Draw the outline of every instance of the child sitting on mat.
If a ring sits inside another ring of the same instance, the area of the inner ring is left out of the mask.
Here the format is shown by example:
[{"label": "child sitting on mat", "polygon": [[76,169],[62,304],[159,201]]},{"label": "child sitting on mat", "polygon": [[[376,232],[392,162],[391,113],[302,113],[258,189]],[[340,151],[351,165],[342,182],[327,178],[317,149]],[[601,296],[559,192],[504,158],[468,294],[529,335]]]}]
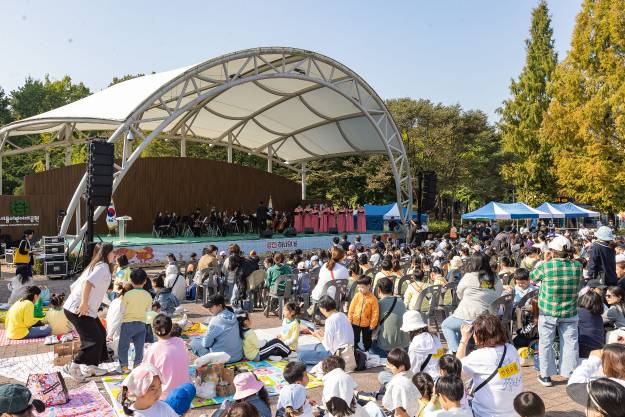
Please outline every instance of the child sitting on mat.
[{"label": "child sitting on mat", "polygon": [[59,294],[52,294],[50,298],[50,308],[46,315],[46,322],[50,325],[53,335],[62,335],[72,331],[72,327],[65,314],[62,307],[65,299],[65,293]]},{"label": "child sitting on mat", "polygon": [[173,325],[171,318],[163,314],[158,314],[153,321],[153,330],[158,340],[157,342],[152,344],[147,350],[144,357],[143,364],[150,364],[157,368],[162,374],[162,391],[161,399],[166,398],[169,393],[175,388],[190,381],[188,369],[188,354],[186,346],[183,340],[178,337],[171,337],[171,332]]},{"label": "child sitting on mat", "polygon": [[237,319],[239,323],[240,331],[240,335],[243,340],[243,349],[245,357],[251,361],[260,361],[268,359],[272,355],[280,358],[288,356],[291,352],[291,348],[278,338],[267,341],[260,341],[252,327],[251,319],[248,313],[242,310],[237,313]]}]

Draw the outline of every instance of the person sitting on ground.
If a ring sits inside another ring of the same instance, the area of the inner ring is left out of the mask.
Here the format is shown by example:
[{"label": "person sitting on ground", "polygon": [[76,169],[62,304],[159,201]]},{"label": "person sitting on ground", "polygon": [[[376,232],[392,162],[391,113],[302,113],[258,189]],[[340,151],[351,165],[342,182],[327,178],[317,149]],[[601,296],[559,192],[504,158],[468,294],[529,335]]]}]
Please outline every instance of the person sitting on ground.
[{"label": "person sitting on ground", "polygon": [[345,417],[349,416],[358,417],[368,417],[367,413],[357,402],[354,393],[356,385],[351,376],[345,372],[345,362],[341,357],[335,356],[329,356],[322,361],[321,366],[324,373],[323,380],[322,402],[327,411],[327,417]]},{"label": "person sitting on ground", "polygon": [[148,364],[141,364],[133,369],[128,376],[124,379],[118,399],[126,416],[143,417],[177,417],[184,414],[190,407],[193,399],[196,393],[196,390],[192,383],[183,384],[172,391],[165,400],[160,400],[162,393],[162,382],[163,378],[159,370],[153,366]]},{"label": "person sitting on ground", "polygon": [[386,385],[385,393],[382,400],[382,404],[384,408],[395,415],[401,415],[404,413],[411,417],[416,416],[419,409],[418,400],[421,395],[412,381],[413,374],[410,370],[411,366],[410,359],[406,351],[400,348],[396,348],[389,352],[387,359],[387,367],[393,375],[391,379]]},{"label": "person sitting on ground", "polygon": [[6,335],[8,339],[14,340],[42,338],[51,334],[51,327],[46,325],[34,316],[34,305],[40,299],[41,289],[36,286],[27,287],[26,296],[19,301],[13,304],[8,310],[5,321],[6,327]]},{"label": "person sitting on ground", "polygon": [[600,295],[590,290],[578,298],[578,332],[579,354],[579,358],[588,358],[591,351],[602,348],[605,341],[605,336],[602,315],[604,306]]},{"label": "person sitting on ground", "polygon": [[62,335],[71,332],[73,327],[67,318],[63,310],[63,304],[65,300],[65,293],[59,294],[52,294],[50,298],[50,304],[48,312],[46,314],[45,321],[51,326],[51,335]]},{"label": "person sitting on ground", "polygon": [[213,317],[209,323],[205,335],[200,337],[192,337],[189,344],[189,348],[195,355],[200,356],[210,352],[227,352],[230,356],[230,363],[239,362],[243,357],[243,347],[242,340],[239,333],[239,324],[236,316],[233,310],[225,305],[225,300],[222,294],[217,294],[210,297],[205,305],[209,312]]},{"label": "person sitting on ground", "polygon": [[[441,376],[436,382],[434,389],[434,394],[424,411],[424,417],[473,417],[474,415],[471,409],[462,408],[460,403],[464,395],[464,385],[461,379],[455,375]],[[441,410],[436,410],[435,405],[438,400],[441,406]]]},{"label": "person sitting on ground", "polygon": [[379,307],[379,319],[377,335],[370,350],[373,353],[385,358],[390,351],[395,348],[406,348],[410,342],[406,334],[400,330],[406,307],[401,297],[393,295],[393,282],[387,278],[381,278],[378,282],[378,292],[380,299],[378,303]]},{"label": "person sitting on ground", "polygon": [[276,416],[295,417],[312,417],[312,407],[315,403],[307,399],[306,387],[309,381],[305,363],[293,361],[286,364],[283,373],[283,377],[289,385],[283,387],[280,391],[277,407]]},{"label": "person sitting on ground", "polygon": [[[513,399],[522,391],[523,387],[520,358],[516,349],[511,344],[507,343],[508,337],[500,318],[492,314],[480,314],[471,325],[464,323],[461,329],[462,337],[458,346],[457,357],[462,361],[462,373],[464,378],[473,380],[472,392],[473,397],[472,408],[476,417],[507,417],[515,415],[513,404]],[[477,349],[467,355],[466,348],[472,336]]]},{"label": "person sitting on ground", "polygon": [[363,275],[357,280],[357,291],[349,305],[348,318],[352,326],[354,333],[354,346],[357,347],[360,342],[362,333],[362,340],[365,351],[369,351],[372,345],[372,337],[373,331],[377,328],[379,319],[379,308],[378,301],[371,291],[371,278]]},{"label": "person sitting on ground", "polygon": [[428,326],[420,312],[416,311],[407,311],[403,317],[403,323],[401,329],[403,332],[408,333],[411,341],[408,349],[411,365],[411,370],[413,373],[422,372],[427,372],[434,378],[438,376],[438,364],[440,357],[442,357],[445,351],[440,342],[438,336],[431,334],[428,330]]},{"label": "person sitting on ground", "polygon": [[[459,359],[452,355],[448,354],[442,356],[439,360],[439,374],[441,377],[451,375],[460,378],[462,377],[462,363]],[[468,397],[468,393],[465,389],[464,395],[460,402],[462,408],[470,409],[469,401]]]},{"label": "person sitting on ground", "polygon": [[256,362],[266,360],[273,356],[286,357],[291,353],[291,348],[278,338],[275,338],[268,341],[260,341],[252,327],[252,320],[248,312],[241,310],[236,313],[240,329],[240,336],[243,341],[243,351],[246,359]]},{"label": "person sitting on ground", "polygon": [[118,288],[122,288],[126,283],[130,283],[130,276],[131,270],[129,266],[129,262],[127,256],[123,254],[116,257],[116,262],[115,269],[113,273],[114,283],[114,290]]},{"label": "person sitting on ground", "polygon": [[607,288],[605,297],[607,302],[610,307],[603,315],[603,320],[605,324],[617,328],[625,327],[625,290],[618,286],[611,286]]},{"label": "person sitting on ground", "polygon": [[43,401],[32,398],[32,394],[28,388],[20,384],[4,384],[0,386],[0,415],[8,417],[34,417],[35,415],[33,411],[37,411],[38,415],[43,415],[46,407]]},{"label": "person sitting on ground", "polygon": [[[419,410],[416,415],[418,417],[423,417],[425,411],[425,407],[427,406],[433,395],[434,381],[432,377],[428,374],[424,372],[420,372],[413,375],[412,380],[413,383],[416,387],[420,394],[420,399],[419,397],[418,404]],[[435,404],[435,409],[439,409],[439,406]]]},{"label": "person sitting on ground", "polygon": [[179,302],[185,299],[186,289],[185,279],[180,272],[177,263],[175,255],[172,253],[168,253],[167,256],[168,265],[165,271],[165,279],[164,281],[165,287],[170,288],[172,292]]},{"label": "person sitting on ground", "polygon": [[590,352],[588,359],[583,360],[579,366],[574,370],[568,381],[568,385],[577,384],[584,384],[601,376],[609,378],[625,386],[625,345],[620,343],[611,343],[605,345],[603,349],[600,349]]},{"label": "person sitting on ground", "polygon": [[179,301],[176,296],[172,293],[172,289],[165,287],[164,281],[165,275],[160,273],[158,276],[152,279],[152,285],[155,290],[156,294],[154,300],[160,304],[160,308],[161,312],[171,317],[174,313],[176,308],[180,305]]},{"label": "person sitting on ground", "polygon": [[354,336],[353,330],[350,322],[345,314],[337,311],[337,306],[334,299],[326,295],[320,299],[318,305],[321,312],[326,318],[325,325],[325,329],[318,329],[311,334],[321,341],[320,344],[304,346],[300,347],[298,354],[299,360],[309,365],[315,365],[328,356],[336,354],[342,348],[353,348]]},{"label": "person sitting on ground", "polygon": [[171,337],[171,332],[173,324],[169,316],[162,314],[158,314],[153,321],[153,330],[158,340],[156,343],[151,344],[145,353],[143,364],[150,364],[160,371],[162,376],[162,390],[161,399],[166,399],[170,392],[181,385],[190,382],[188,370],[188,352],[184,341],[178,337]]},{"label": "person sitting on ground", "polygon": [[515,410],[520,417],[545,417],[545,406],[543,401],[536,393],[529,391],[525,391],[527,392],[522,392],[515,397],[513,404]]},{"label": "person sitting on ground", "polygon": [[570,390],[571,386],[567,386],[567,392],[572,400],[586,408],[586,417],[625,417],[625,409],[622,404],[625,404],[625,387],[617,382],[607,378],[599,378],[584,384],[579,384],[574,390]]},{"label": "person sitting on ground", "polygon": [[[253,406],[257,411],[261,417],[272,417],[270,406],[269,395],[262,381],[259,381],[257,377],[251,372],[244,372],[236,375],[234,379],[234,385],[236,390],[233,399],[237,404],[246,403]],[[211,417],[218,417],[222,416],[225,410],[227,416],[227,410],[222,409],[218,409]]]},{"label": "person sitting on ground", "polygon": [[28,271],[29,266],[24,264],[16,266],[16,274],[7,285],[9,290],[12,290],[7,303],[11,305],[24,298],[27,294],[27,290],[30,286],[34,285],[34,281]]}]

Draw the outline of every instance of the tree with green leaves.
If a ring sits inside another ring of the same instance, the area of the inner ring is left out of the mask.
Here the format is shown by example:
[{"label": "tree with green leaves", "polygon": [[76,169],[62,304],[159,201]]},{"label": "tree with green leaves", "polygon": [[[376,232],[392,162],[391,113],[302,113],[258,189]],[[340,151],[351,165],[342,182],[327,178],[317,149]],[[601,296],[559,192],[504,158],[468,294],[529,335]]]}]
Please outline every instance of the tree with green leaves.
[{"label": "tree with green leaves", "polygon": [[505,179],[511,182],[516,192],[516,199],[531,204],[538,205],[554,196],[555,192],[555,181],[551,170],[552,160],[549,146],[539,140],[539,132],[542,121],[551,99],[547,88],[557,64],[557,54],[554,49],[553,31],[546,2],[541,0],[532,13],[530,36],[526,41],[526,63],[517,81],[512,79],[510,87],[511,98],[503,102],[503,107],[498,110],[501,116],[499,127],[501,133],[503,151],[508,160],[502,167],[502,173]]},{"label": "tree with green leaves", "polygon": [[552,148],[553,170],[561,193],[582,203],[592,204],[603,211],[614,212],[625,209],[625,89],[625,0],[585,0],[577,17],[569,54],[556,70],[548,92],[553,97],[541,129],[541,138]]},{"label": "tree with green leaves", "polygon": [[9,97],[5,94],[4,90],[0,87],[0,126],[10,123],[13,119],[10,109],[9,105],[10,101]]}]

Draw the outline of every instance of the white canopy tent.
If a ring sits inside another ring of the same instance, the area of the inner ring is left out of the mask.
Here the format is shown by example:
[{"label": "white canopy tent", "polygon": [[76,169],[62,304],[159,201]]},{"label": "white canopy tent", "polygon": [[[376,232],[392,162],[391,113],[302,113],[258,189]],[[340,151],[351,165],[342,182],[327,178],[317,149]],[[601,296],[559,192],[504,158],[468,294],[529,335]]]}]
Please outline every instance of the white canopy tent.
[{"label": "white canopy tent", "polygon": [[[0,129],[0,172],[2,157],[56,147],[66,147],[66,164],[71,163],[71,145],[87,142],[85,132],[100,131],[111,142],[124,141],[122,164],[117,169],[113,185],[114,190],[147,145],[155,138],[181,140],[181,156],[186,156],[186,142],[191,141],[227,147],[228,162],[232,162],[232,149],[267,158],[267,170],[271,173],[273,164],[278,164],[300,173],[302,181],[302,199],[306,196],[306,163],[312,160],[351,155],[385,154],[389,159],[395,182],[399,216],[403,220],[404,209],[411,216],[412,190],[410,170],[401,136],[384,103],[371,87],[353,71],[332,59],[313,52],[293,48],[273,47],[246,50],[221,56],[196,65],[133,79],[112,86],[83,99],[45,113],[12,123]],[[52,142],[21,148],[13,144],[10,137],[45,132],[54,134]],[[65,235],[86,184],[85,176],[70,201],[60,232]],[[143,139],[139,145],[131,140],[136,137]],[[101,206],[96,212],[96,217],[104,210]],[[86,229],[86,223],[81,229],[81,236]]]}]

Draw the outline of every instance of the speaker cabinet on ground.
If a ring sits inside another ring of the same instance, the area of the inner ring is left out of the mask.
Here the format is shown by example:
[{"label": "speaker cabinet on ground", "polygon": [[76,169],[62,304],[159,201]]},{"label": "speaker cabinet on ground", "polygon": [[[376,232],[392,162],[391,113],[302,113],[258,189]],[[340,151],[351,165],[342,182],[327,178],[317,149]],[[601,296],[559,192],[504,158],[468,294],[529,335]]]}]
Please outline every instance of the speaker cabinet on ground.
[{"label": "speaker cabinet on ground", "polygon": [[336,228],[330,228],[328,231],[329,234],[338,234],[339,232],[338,233],[338,228],[334,227]]},{"label": "speaker cabinet on ground", "polygon": [[273,236],[273,232],[270,230],[266,230],[262,232],[261,235],[262,238],[271,238]]},{"label": "speaker cabinet on ground", "polygon": [[285,228],[284,235],[286,237],[293,237],[297,236],[297,233],[295,229],[291,227],[290,227],[286,229]]},{"label": "speaker cabinet on ground", "polygon": [[305,228],[304,230],[304,234],[314,234],[314,229],[312,228]]}]

